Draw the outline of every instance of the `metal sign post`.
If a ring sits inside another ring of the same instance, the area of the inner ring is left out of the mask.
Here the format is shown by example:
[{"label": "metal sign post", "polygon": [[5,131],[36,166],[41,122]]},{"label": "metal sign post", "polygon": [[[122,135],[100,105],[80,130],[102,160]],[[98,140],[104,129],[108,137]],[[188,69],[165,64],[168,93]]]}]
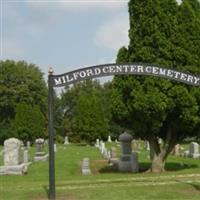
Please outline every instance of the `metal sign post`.
[{"label": "metal sign post", "polygon": [[49,199],[51,200],[55,200],[55,167],[54,150],[54,131],[53,108],[53,78],[52,80],[53,73],[53,69],[51,68],[49,69],[48,82],[48,136],[49,154]]}]

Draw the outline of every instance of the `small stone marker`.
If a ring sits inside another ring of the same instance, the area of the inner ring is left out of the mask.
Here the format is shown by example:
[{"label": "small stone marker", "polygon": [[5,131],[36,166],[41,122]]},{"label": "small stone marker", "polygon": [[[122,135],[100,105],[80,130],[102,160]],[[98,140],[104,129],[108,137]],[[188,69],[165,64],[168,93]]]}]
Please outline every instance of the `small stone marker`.
[{"label": "small stone marker", "polygon": [[82,162],[81,171],[83,176],[84,175],[91,175],[90,165],[90,161],[89,158],[84,158]]},{"label": "small stone marker", "polygon": [[111,136],[109,134],[108,139],[107,141],[109,142],[112,142]]},{"label": "small stone marker", "polygon": [[57,146],[58,145],[54,144],[54,152],[57,152]]},{"label": "small stone marker", "polygon": [[96,140],[95,147],[99,148],[100,144],[100,142],[98,138]]},{"label": "small stone marker", "polygon": [[173,149],[172,152],[173,155],[180,155],[180,144],[176,144]]},{"label": "small stone marker", "polygon": [[26,145],[29,150],[31,146],[31,142],[29,141],[27,141]]},{"label": "small stone marker", "polygon": [[150,146],[149,141],[145,141],[145,148],[148,152],[150,150]]},{"label": "small stone marker", "polygon": [[111,157],[112,159],[116,159],[117,157],[117,152],[115,147],[112,147],[111,150]]},{"label": "small stone marker", "polygon": [[68,136],[65,136],[64,145],[68,145],[69,143]]}]

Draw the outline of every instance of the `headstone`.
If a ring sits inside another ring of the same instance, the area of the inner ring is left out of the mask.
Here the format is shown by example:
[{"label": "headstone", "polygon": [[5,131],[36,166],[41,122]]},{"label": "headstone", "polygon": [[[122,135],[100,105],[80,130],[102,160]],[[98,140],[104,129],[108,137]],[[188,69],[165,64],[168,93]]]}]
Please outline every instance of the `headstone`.
[{"label": "headstone", "polygon": [[65,136],[64,145],[68,145],[69,143],[68,136]]},{"label": "headstone", "polygon": [[57,152],[57,146],[58,145],[54,144],[54,152]]},{"label": "headstone", "polygon": [[24,163],[28,163],[29,161],[29,157],[28,150],[24,150]]},{"label": "headstone", "polygon": [[18,165],[22,163],[23,161],[23,151],[21,149],[21,143],[22,145],[21,141],[15,138],[13,138],[6,140],[4,143],[4,165],[7,166]]},{"label": "headstone", "polygon": [[0,175],[10,175],[14,174],[17,175],[21,175],[27,173],[28,167],[25,163],[23,163],[24,158],[23,157],[23,152],[21,148],[22,142],[19,140],[15,138],[11,138],[9,139],[4,141],[4,166],[1,166],[0,169]]},{"label": "headstone", "polygon": [[90,175],[91,173],[90,166],[90,162],[89,158],[84,158],[82,162],[82,163],[81,169],[82,175]]},{"label": "headstone", "polygon": [[110,157],[109,162],[113,164],[118,164],[117,151],[115,147],[112,147],[110,153]]},{"label": "headstone", "polygon": [[148,141],[145,141],[145,148],[148,152],[150,149],[150,145]]},{"label": "headstone", "polygon": [[109,142],[112,142],[111,136],[109,134],[108,139],[107,141]]},{"label": "headstone", "polygon": [[48,157],[48,156],[49,155],[45,154],[44,149],[44,142],[45,142],[43,138],[38,138],[38,140],[37,138],[35,142],[36,146],[36,150],[35,154],[34,161],[46,161]]},{"label": "headstone", "polygon": [[139,150],[138,149],[137,142],[134,138],[132,141],[133,149],[135,151]]},{"label": "headstone", "polygon": [[173,155],[180,155],[180,144],[176,144],[173,149],[172,152]]},{"label": "headstone", "polygon": [[101,154],[103,154],[105,150],[105,143],[103,141],[101,144]]},{"label": "headstone", "polygon": [[104,158],[108,159],[108,151],[106,147],[105,146],[103,153]]},{"label": "headstone", "polygon": [[111,150],[111,157],[112,159],[116,159],[117,157],[117,151],[115,147],[112,147]]},{"label": "headstone", "polygon": [[138,172],[138,162],[137,158],[136,153],[132,153],[132,149],[131,145],[132,139],[133,139],[131,135],[125,132],[119,136],[119,140],[121,143],[122,154],[120,159],[119,162],[119,171],[124,172]]},{"label": "headstone", "polygon": [[190,143],[189,150],[189,157],[196,158],[200,158],[199,149],[199,144],[195,142],[191,142],[193,143]]},{"label": "headstone", "polygon": [[96,142],[95,147],[99,148],[100,144],[100,143],[99,139],[96,139]]},{"label": "headstone", "polygon": [[108,156],[108,160],[112,159],[111,158],[111,151],[109,149],[107,154]]},{"label": "headstone", "polygon": [[162,143],[162,139],[160,138],[158,138],[158,142],[161,146]]},{"label": "headstone", "polygon": [[29,142],[28,140],[26,145],[29,150],[31,145],[30,141]]}]

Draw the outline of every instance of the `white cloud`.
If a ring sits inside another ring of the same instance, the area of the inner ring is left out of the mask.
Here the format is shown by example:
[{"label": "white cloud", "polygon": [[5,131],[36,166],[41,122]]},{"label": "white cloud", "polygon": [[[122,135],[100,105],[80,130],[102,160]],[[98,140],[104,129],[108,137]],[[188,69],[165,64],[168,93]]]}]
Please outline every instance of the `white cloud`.
[{"label": "white cloud", "polygon": [[116,11],[127,5],[127,4],[129,0],[56,0],[58,1],[52,0],[26,0],[25,3],[28,6],[32,8],[40,9],[43,8],[47,8],[53,10],[64,10],[70,12],[79,12],[83,11],[84,12],[93,9],[96,11],[96,10],[111,11]]},{"label": "white cloud", "polygon": [[129,41],[128,35],[129,23],[128,14],[126,15],[121,15],[114,18],[109,21],[108,21],[100,27],[98,29],[94,38],[94,41],[97,46],[102,47],[111,48],[109,49],[117,50],[122,46],[127,46]]}]

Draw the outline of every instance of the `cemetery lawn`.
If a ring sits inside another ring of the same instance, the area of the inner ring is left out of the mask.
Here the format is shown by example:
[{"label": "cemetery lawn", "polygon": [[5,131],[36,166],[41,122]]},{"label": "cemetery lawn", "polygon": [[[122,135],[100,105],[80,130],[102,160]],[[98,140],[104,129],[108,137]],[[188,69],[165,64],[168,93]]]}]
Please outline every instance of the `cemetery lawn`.
[{"label": "cemetery lawn", "polygon": [[[71,144],[67,146],[59,145],[55,154],[56,164],[56,200],[121,200],[126,199],[130,200],[134,199],[139,200],[196,200],[200,198],[200,160],[195,160],[193,159],[170,155],[166,164],[166,172],[161,174],[146,173],[145,171],[150,165],[148,158],[148,151],[139,150],[139,163],[141,172],[136,174],[127,173],[123,174],[116,171],[114,167],[110,166],[106,160],[102,157],[98,149],[94,147],[75,144]],[[23,176],[0,176],[0,200],[47,200],[48,186],[48,162],[37,162],[31,164],[29,167],[28,174]],[[92,175],[82,176],[80,171],[81,165],[81,160],[85,157],[90,158]],[[31,158],[34,158],[35,148],[31,146]],[[107,144],[108,149],[112,146],[117,146],[113,143],[111,144]],[[3,165],[2,158],[2,154],[0,157],[0,165]],[[3,149],[0,146],[0,151]]]}]

